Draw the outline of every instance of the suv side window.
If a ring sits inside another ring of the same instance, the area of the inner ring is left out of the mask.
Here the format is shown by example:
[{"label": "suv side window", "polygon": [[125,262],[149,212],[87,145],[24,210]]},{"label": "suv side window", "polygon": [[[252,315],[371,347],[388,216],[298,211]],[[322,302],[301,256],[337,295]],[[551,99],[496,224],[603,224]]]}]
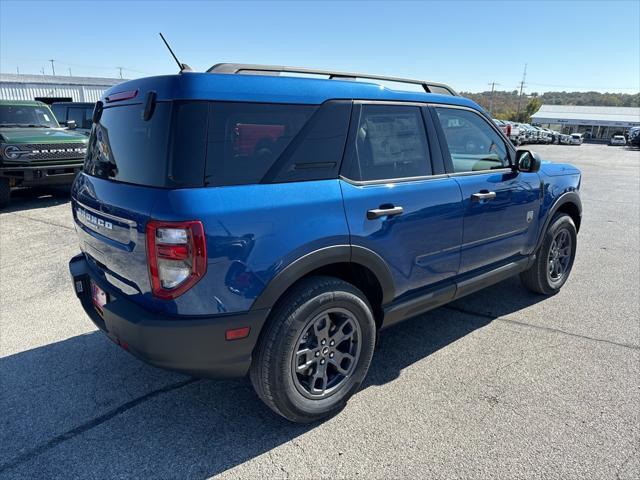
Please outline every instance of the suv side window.
[{"label": "suv side window", "polygon": [[54,114],[54,115],[60,124],[66,124],[67,119],[66,118],[66,110],[67,110],[66,106],[61,105],[57,105],[53,104],[51,108]]},{"label": "suv side window", "polygon": [[478,114],[467,110],[461,109],[437,107],[436,112],[446,138],[447,144],[453,165],[453,172],[463,172],[480,171],[504,168],[509,166],[508,150],[503,140],[488,122]]},{"label": "suv side window", "polygon": [[365,104],[361,106],[357,121],[357,129],[353,134],[350,147],[350,162],[344,175],[352,180],[361,181],[408,178],[431,175],[432,171],[425,128],[420,108],[415,106],[389,105],[371,105]]},{"label": "suv side window", "polygon": [[206,184],[219,186],[260,183],[275,162],[317,109],[316,105],[298,105],[216,102],[211,104],[209,116],[206,173]]},{"label": "suv side window", "polygon": [[77,128],[85,128],[85,113],[84,108],[72,107],[68,109],[68,114],[67,121],[71,121],[71,120],[75,121]]}]

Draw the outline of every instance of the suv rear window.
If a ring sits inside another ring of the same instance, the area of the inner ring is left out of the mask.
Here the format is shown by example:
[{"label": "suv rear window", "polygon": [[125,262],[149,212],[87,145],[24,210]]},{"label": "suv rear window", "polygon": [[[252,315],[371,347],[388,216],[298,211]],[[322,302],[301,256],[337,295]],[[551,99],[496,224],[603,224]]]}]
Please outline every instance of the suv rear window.
[{"label": "suv rear window", "polygon": [[337,177],[346,139],[352,102],[340,101],[327,102],[321,106],[197,101],[177,101],[173,102],[158,102],[150,121],[142,119],[143,105],[139,104],[104,108],[101,118],[90,139],[84,173],[127,183],[168,188],[203,186],[216,186],[312,180]]},{"label": "suv rear window", "polygon": [[171,104],[167,102],[157,104],[154,114],[149,121],[143,121],[142,116],[143,107],[141,104],[104,108],[100,121],[90,139],[84,168],[87,174],[129,183],[152,186],[167,186],[167,150],[171,108]]}]

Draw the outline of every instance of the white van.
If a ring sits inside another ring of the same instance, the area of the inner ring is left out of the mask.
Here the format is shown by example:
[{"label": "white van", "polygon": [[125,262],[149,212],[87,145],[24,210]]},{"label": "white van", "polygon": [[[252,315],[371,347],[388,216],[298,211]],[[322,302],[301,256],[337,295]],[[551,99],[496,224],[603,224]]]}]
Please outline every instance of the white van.
[{"label": "white van", "polygon": [[571,134],[570,144],[575,145],[581,145],[583,142],[583,134],[579,133],[575,133]]}]

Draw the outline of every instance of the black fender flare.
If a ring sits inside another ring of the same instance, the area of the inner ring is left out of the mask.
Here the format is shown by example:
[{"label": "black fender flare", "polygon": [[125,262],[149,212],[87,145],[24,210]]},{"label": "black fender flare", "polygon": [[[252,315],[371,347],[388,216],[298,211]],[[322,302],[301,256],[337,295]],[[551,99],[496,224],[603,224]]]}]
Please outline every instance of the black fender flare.
[{"label": "black fender flare", "polygon": [[549,210],[542,228],[539,233],[534,252],[538,251],[544,239],[548,227],[555,213],[564,205],[570,203],[575,205],[579,212],[580,216],[582,216],[582,205],[580,197],[578,193],[574,191],[571,191],[561,194]]},{"label": "black fender flare", "polygon": [[286,290],[302,277],[319,268],[336,263],[351,263],[358,264],[371,270],[380,284],[383,296],[382,301],[383,305],[390,302],[395,296],[395,289],[391,272],[385,261],[376,253],[364,247],[347,245],[336,245],[319,249],[308,253],[295,260],[274,276],[252,305],[251,310],[270,309]]}]

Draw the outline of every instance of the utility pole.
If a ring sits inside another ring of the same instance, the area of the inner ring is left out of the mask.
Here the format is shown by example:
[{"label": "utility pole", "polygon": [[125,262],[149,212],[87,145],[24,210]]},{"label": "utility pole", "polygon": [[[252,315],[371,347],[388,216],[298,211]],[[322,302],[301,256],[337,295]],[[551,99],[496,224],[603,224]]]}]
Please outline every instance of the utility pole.
[{"label": "utility pole", "polygon": [[19,66],[16,66],[17,74],[20,75]]},{"label": "utility pole", "polygon": [[43,67],[42,66],[41,71],[41,72],[44,77],[45,73],[45,68]]},{"label": "utility pole", "polygon": [[71,69],[70,66],[68,69],[69,73],[70,78],[72,75]]},{"label": "utility pole", "polygon": [[119,78],[122,79],[123,77],[122,73],[123,67],[116,67],[119,71]]},{"label": "utility pole", "polygon": [[527,66],[525,63],[522,80],[520,83],[520,90],[518,98],[517,109],[517,114],[516,118],[520,121],[520,117],[519,117],[521,105],[521,100],[523,92],[523,89],[525,85]]},{"label": "utility pole", "polygon": [[51,59],[49,60],[51,63],[53,75],[53,76],[57,75],[55,74],[54,59]]},{"label": "utility pole", "polygon": [[492,116],[493,115],[492,113],[494,94],[495,86],[501,84],[494,82],[493,82],[490,83],[491,87],[491,93],[490,97],[489,112]]}]

